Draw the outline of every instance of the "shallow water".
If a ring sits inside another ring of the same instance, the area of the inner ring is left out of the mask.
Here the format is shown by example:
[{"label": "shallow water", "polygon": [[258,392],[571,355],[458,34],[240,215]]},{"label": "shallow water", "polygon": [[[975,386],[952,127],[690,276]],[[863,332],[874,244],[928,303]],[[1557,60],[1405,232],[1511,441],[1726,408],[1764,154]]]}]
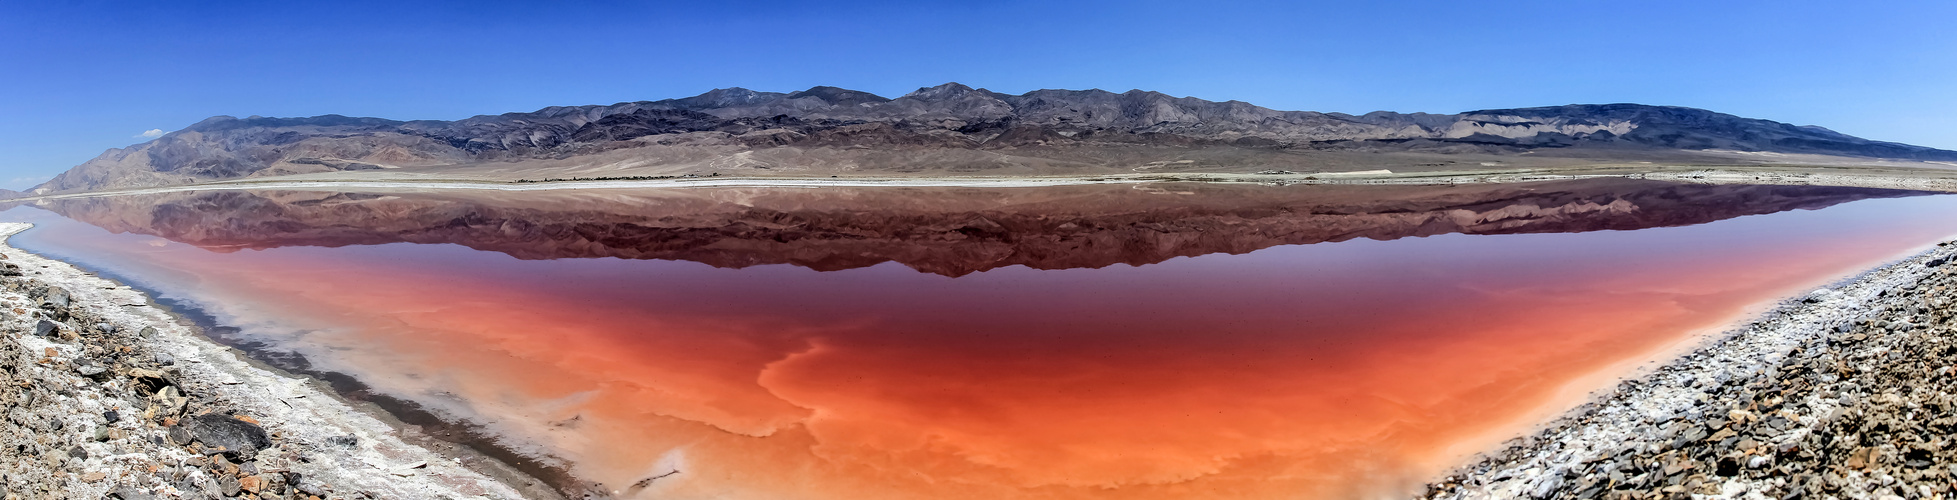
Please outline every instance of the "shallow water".
[{"label": "shallow water", "polygon": [[228,192],[85,200],[0,213],[40,224],[14,244],[109,272],[202,308],[251,339],[459,418],[472,420],[570,461],[578,475],[646,498],[1396,498],[1466,453],[1504,438],[1652,356],[1756,308],[1957,233],[1957,197],[1836,188],[1693,186],[1616,180],[1508,186],[1400,187],[1093,186],[1026,189],[739,189],[513,195],[273,193]]}]

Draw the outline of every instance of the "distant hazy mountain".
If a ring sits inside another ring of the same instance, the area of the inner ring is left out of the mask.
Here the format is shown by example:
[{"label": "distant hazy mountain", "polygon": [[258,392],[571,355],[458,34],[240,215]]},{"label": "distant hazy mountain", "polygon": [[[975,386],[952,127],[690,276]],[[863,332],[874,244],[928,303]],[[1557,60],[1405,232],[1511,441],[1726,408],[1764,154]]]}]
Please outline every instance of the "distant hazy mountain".
[{"label": "distant hazy mountain", "polygon": [[[1235,101],[1215,102],[1145,91],[1041,90],[1012,96],[949,82],[892,99],[858,91],[823,86],[786,94],[730,88],[681,99],[545,109],[448,121],[400,121],[332,115],[306,118],[214,117],[146,143],[108,152],[40,186],[50,192],[178,184],[218,179],[387,168],[478,167],[485,169],[521,162],[529,171],[589,175],[610,164],[698,173],[738,167],[864,172],[913,171],[921,164],[944,164],[948,174],[1014,167],[1010,173],[1057,173],[1071,167],[1161,161],[1191,150],[1243,150],[1236,158],[1264,158],[1263,164],[1284,164],[1301,152],[1484,154],[1514,154],[1546,150],[1654,151],[1722,150],[1924,160],[1957,160],[1957,152],[1857,138],[1823,128],[1744,118],[1693,108],[1616,104],[1489,110],[1452,114],[1374,112],[1363,115],[1273,110]],[[743,153],[759,153],[750,160],[722,161]]]}]

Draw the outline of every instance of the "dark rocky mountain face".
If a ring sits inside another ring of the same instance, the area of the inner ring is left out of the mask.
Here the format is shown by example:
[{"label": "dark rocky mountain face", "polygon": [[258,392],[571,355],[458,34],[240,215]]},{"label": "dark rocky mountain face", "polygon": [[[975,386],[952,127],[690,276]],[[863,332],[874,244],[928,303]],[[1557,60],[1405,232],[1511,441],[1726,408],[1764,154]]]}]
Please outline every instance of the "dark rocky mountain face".
[{"label": "dark rocky mountain face", "polygon": [[[1689,108],[1620,104],[1489,110],[1447,115],[1378,112],[1361,115],[1273,110],[1235,101],[1216,102],[1143,91],[1041,90],[1013,96],[951,83],[890,99],[859,91],[824,86],[787,94],[731,88],[680,99],[544,109],[451,121],[399,121],[331,115],[307,118],[213,118],[147,143],[111,151],[41,186],[52,192],[177,184],[207,180],[365,169],[469,164],[511,160],[558,160],[614,151],[689,144],[713,144],[719,153],[775,148],[868,148],[884,151],[1015,150],[1015,154],[1065,159],[1072,148],[1235,148],[1292,151],[1402,151],[1510,153],[1569,148],[1756,151],[1925,160],[1957,160],[1957,152],[1862,139],[1811,126],[1804,127]],[[645,164],[669,160],[669,154],[647,150]]]},{"label": "dark rocky mountain face", "polygon": [[896,262],[924,272],[954,276],[1014,265],[1043,269],[1096,268],[1117,264],[1144,265],[1179,257],[1366,238],[1382,240],[1453,233],[1488,234],[1576,232],[1692,225],[1741,216],[1822,207],[1861,199],[1908,196],[1922,193],[1842,187],[1699,185],[1623,179],[1590,179],[1536,183],[1447,186],[1288,186],[1161,184],[1145,189],[1113,185],[1068,186],[1037,189],[848,188],[822,189],[700,189],[594,193],[526,193],[519,196],[217,191],[49,200],[37,206],[111,231],[147,234],[218,251],[283,247],[365,245],[403,242],[459,245],[529,259],[609,257],[696,261],[723,268],[782,263],[829,271]]}]

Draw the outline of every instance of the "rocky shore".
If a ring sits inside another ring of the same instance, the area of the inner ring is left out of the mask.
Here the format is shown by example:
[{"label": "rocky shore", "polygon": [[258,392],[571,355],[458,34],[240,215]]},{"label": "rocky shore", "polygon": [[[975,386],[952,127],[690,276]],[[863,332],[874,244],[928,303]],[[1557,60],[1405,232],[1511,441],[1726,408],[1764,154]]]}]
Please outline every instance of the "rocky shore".
[{"label": "rocky shore", "polygon": [[188,498],[304,499],[417,498],[534,498],[555,496],[548,489],[485,459],[430,450],[414,429],[390,425],[383,417],[341,401],[312,382],[256,366],[234,350],[217,345],[152,304],[141,292],[62,263],[4,246],[4,237],[29,228],[28,224],[0,223],[0,499]]},{"label": "rocky shore", "polygon": [[1532,434],[1511,441],[1427,487],[1421,499],[1708,499],[1904,499],[1957,497],[1957,356],[1957,307],[1957,245],[1947,242],[1937,248],[1786,303],[1765,316],[1635,380],[1626,381]]}]

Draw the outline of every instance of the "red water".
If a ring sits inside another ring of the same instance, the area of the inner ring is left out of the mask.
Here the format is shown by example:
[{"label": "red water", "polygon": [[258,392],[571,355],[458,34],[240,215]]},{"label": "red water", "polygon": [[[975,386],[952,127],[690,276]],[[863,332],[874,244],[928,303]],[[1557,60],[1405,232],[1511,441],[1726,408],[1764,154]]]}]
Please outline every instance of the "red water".
[{"label": "red water", "polygon": [[[1957,199],[1926,197],[1860,201],[1820,210],[1743,217],[1690,227],[1563,234],[1434,237],[1277,247],[1242,255],[1211,255],[1137,267],[1043,271],[1012,266],[950,279],[890,264],[832,273],[779,265],[724,270],[689,262],[582,259],[527,261],[450,245],[385,245],[215,253],[149,236],[121,235],[19,208],[4,214],[42,223],[19,244],[130,276],[207,305],[220,317],[305,352],[317,362],[542,444],[576,463],[580,475],[646,498],[1396,498],[1470,451],[1511,435],[1600,381],[1703,330],[1728,324],[1758,305],[1844,276],[1957,232]],[[640,492],[630,484],[677,469]]]}]

